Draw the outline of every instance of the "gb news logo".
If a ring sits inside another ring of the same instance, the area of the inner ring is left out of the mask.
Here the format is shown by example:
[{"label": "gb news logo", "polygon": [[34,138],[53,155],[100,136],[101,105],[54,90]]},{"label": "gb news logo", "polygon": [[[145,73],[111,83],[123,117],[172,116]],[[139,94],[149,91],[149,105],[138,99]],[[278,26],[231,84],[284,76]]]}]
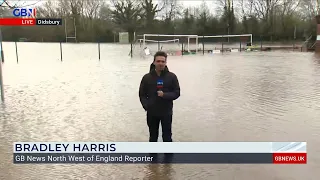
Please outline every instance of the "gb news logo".
[{"label": "gb news logo", "polygon": [[34,8],[14,8],[12,14],[13,12],[13,16],[23,18],[36,18],[36,9]]}]

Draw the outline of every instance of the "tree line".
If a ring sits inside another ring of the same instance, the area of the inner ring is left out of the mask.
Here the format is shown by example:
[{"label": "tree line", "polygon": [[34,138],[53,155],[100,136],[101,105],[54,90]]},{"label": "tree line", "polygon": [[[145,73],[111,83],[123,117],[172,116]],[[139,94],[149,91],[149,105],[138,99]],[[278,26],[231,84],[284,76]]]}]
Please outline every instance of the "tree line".
[{"label": "tree line", "polygon": [[[66,42],[66,31],[69,36],[74,36],[76,31],[76,38],[77,42],[117,42],[119,32],[129,32],[130,41],[134,39],[134,35],[147,33],[154,34],[185,34],[208,35],[245,34],[253,34],[254,39],[258,39],[266,41],[304,41],[310,37],[316,35],[316,26],[315,17],[318,13],[317,0],[216,0],[214,5],[203,1],[201,5],[197,7],[184,7],[179,0],[112,0],[107,2],[102,0],[50,0],[42,4],[37,6],[37,16],[45,18],[62,18],[66,26],[6,26],[1,27],[4,41],[18,41],[22,38],[36,42]],[[2,16],[9,16],[12,10],[2,8],[0,11]],[[67,41],[73,41],[72,38]]]}]

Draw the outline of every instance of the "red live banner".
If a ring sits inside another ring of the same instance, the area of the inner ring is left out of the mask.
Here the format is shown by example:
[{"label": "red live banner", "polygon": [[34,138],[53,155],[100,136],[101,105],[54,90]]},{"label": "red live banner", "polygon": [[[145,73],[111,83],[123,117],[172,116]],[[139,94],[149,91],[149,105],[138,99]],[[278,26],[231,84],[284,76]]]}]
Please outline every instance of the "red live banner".
[{"label": "red live banner", "polygon": [[32,26],[36,25],[36,19],[32,18],[1,18],[0,21],[0,25],[7,26]]},{"label": "red live banner", "polygon": [[47,26],[58,25],[62,25],[62,19],[60,18],[35,18],[37,19],[31,18],[1,18],[0,21],[0,25],[5,26],[26,26],[43,25]]},{"label": "red live banner", "polygon": [[307,153],[273,153],[273,164],[306,164],[307,162]]}]

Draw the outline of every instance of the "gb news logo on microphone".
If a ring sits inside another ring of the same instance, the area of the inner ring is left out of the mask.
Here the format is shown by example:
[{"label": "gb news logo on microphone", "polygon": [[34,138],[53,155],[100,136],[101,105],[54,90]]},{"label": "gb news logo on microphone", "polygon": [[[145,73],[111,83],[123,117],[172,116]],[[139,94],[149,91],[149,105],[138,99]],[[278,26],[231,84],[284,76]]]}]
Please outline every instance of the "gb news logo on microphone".
[{"label": "gb news logo on microphone", "polygon": [[158,79],[157,82],[157,88],[158,90],[162,90],[163,88],[163,80],[162,79]]},{"label": "gb news logo on microphone", "polygon": [[14,8],[12,12],[13,16],[16,17],[22,18],[22,25],[62,25],[62,19],[48,18],[36,18],[37,14],[37,10],[34,8]]}]

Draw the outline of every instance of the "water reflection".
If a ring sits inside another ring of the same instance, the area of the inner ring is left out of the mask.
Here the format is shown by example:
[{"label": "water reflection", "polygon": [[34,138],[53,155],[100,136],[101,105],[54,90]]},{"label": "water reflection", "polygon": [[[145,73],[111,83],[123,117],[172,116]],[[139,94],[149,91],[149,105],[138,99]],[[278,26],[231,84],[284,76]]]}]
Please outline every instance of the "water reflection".
[{"label": "water reflection", "polygon": [[320,68],[320,53],[315,53],[313,59],[316,65],[318,65]]},{"label": "water reflection", "polygon": [[[162,179],[171,180],[173,176],[173,171],[172,164],[171,164],[174,157],[174,154],[165,154],[159,153],[161,154],[151,154],[151,157],[153,157],[153,159],[152,163],[148,164],[146,170],[147,171],[146,175],[144,179]],[[156,163],[160,163],[161,164],[156,164]]]},{"label": "water reflection", "polygon": [[146,167],[145,177],[142,179],[147,180],[174,180],[174,170],[172,166],[174,165],[170,164],[160,164],[162,165],[154,164],[148,164]]},{"label": "water reflection", "polygon": [[10,48],[15,55],[15,46],[6,47],[6,62],[4,68],[4,75],[6,102],[0,106],[0,179],[109,179],[187,179],[224,179],[267,180],[274,179],[309,180],[318,179],[317,172],[320,167],[320,136],[320,67],[319,58],[310,53],[256,52],[174,57],[168,59],[169,69],[176,73],[181,83],[182,96],[174,104],[174,139],[178,141],[308,141],[308,164],[300,166],[234,165],[172,165],[168,164],[158,165],[58,165],[30,165],[18,166],[12,164],[12,143],[19,141],[135,141],[147,141],[148,135],[144,112],[138,98],[138,87],[142,77],[147,71],[152,59],[130,59],[124,51],[130,47],[118,45],[101,47],[101,60],[99,61],[96,54],[89,54],[96,51],[95,46],[72,48],[73,45],[64,46],[70,50],[65,54],[63,63],[59,59],[59,46],[53,43],[44,47],[55,49],[54,53],[48,50],[42,50],[40,45],[19,47],[23,51],[17,65],[15,57],[10,55]]}]

